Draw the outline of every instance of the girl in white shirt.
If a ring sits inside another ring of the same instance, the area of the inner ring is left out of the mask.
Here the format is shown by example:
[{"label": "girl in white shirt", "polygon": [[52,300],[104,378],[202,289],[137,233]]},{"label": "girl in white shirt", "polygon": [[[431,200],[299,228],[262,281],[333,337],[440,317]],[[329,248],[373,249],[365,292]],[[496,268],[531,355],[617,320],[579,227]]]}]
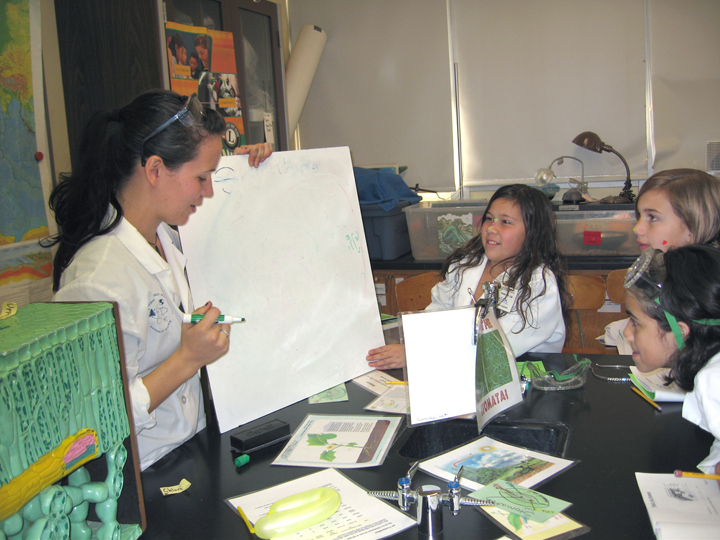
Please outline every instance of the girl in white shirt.
[{"label": "girl in white shirt", "polygon": [[[565,325],[571,301],[567,288],[565,268],[557,245],[554,213],[551,203],[541,191],[527,185],[515,184],[501,187],[493,195],[483,216],[480,234],[452,253],[445,262],[440,272],[444,279],[432,289],[432,301],[426,310],[445,309],[472,304],[484,294],[482,283],[498,281],[501,285],[499,304],[499,321],[516,356],[529,352],[561,352],[565,339]],[[370,351],[367,358],[370,366],[380,369],[402,368],[406,360],[403,345],[387,345]]]},{"label": "girl in white shirt", "polygon": [[669,366],[668,383],[675,381],[678,386],[688,392],[683,405],[682,416],[713,434],[715,438],[710,455],[697,467],[708,474],[720,473],[720,250],[706,245],[690,245],[673,249],[664,254],[660,251],[648,247],[629,271],[625,280],[626,294],[626,308],[631,320],[623,332],[633,351],[633,360],[642,373]]},{"label": "girl in white shirt", "polygon": [[[85,128],[76,169],[70,174],[63,174],[49,201],[61,232],[50,241],[58,246],[54,260],[53,277],[56,301],[113,301],[118,303],[133,412],[142,470],[206,427],[198,371],[224,355],[229,348],[230,325],[213,323],[221,312],[209,302],[195,310],[185,274],[185,261],[176,232],[169,226],[182,226],[213,191],[211,177],[220,159],[225,122],[216,111],[205,109],[194,94],[187,99],[175,93],[160,90],[143,93],[123,108],[96,113]],[[268,144],[245,147],[239,153],[250,154],[250,164],[256,166],[272,152]],[[193,312],[207,316],[196,324],[182,324],[182,314]]]}]

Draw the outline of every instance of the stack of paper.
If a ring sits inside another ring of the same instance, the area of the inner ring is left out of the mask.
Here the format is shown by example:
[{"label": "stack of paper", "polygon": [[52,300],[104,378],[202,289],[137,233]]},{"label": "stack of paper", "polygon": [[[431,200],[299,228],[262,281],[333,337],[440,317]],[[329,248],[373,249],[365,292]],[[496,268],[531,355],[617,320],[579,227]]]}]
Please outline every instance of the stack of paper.
[{"label": "stack of paper", "polygon": [[631,372],[630,377],[635,385],[647,396],[654,401],[669,402],[683,402],[685,398],[686,392],[679,388],[674,382],[668,386],[665,385],[665,376],[669,373],[669,368],[660,368],[651,372],[643,373],[639,371],[637,367],[631,365],[630,370]]}]

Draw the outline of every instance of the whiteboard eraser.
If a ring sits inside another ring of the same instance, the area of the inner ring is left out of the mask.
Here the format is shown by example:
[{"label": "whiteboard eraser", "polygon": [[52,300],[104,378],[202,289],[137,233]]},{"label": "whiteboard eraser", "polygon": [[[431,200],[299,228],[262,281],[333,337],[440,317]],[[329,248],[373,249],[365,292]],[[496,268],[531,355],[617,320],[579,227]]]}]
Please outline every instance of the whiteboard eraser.
[{"label": "whiteboard eraser", "polygon": [[230,433],[230,443],[232,448],[238,452],[247,453],[287,440],[291,436],[289,424],[280,420],[276,419],[252,428],[238,428]]}]

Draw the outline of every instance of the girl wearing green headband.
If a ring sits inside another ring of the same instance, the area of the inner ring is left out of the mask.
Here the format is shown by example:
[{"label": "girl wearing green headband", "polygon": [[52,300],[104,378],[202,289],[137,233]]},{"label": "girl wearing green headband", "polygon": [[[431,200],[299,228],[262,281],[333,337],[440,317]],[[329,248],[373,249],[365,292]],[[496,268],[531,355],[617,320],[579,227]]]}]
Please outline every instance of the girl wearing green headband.
[{"label": "girl wearing green headband", "polygon": [[666,253],[647,249],[626,275],[626,307],[630,320],[624,332],[632,347],[634,360],[639,370],[645,372],[662,367],[669,367],[668,384],[674,380],[678,386],[688,392],[683,407],[683,416],[716,436],[710,455],[697,467],[709,474],[720,473],[720,383],[720,250],[707,245],[691,245],[670,250]]}]

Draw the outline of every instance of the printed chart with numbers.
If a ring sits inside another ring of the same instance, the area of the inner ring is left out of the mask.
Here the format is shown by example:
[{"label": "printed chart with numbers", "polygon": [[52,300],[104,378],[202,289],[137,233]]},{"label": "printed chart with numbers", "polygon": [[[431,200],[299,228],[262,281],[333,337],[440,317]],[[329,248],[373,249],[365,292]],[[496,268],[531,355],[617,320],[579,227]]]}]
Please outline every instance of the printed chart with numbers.
[{"label": "printed chart with numbers", "polygon": [[342,502],[340,507],[334,515],[324,521],[292,534],[282,536],[283,540],[309,540],[322,538],[324,540],[338,540],[351,538],[355,540],[377,540],[391,536],[416,525],[416,520],[389,504],[371,496],[362,488],[334,469],[328,469],[261,491],[227,499],[226,502],[235,512],[239,507],[253,524],[262,517],[267,514],[272,504],[286,497],[319,487],[329,487],[336,490],[340,494]]}]

